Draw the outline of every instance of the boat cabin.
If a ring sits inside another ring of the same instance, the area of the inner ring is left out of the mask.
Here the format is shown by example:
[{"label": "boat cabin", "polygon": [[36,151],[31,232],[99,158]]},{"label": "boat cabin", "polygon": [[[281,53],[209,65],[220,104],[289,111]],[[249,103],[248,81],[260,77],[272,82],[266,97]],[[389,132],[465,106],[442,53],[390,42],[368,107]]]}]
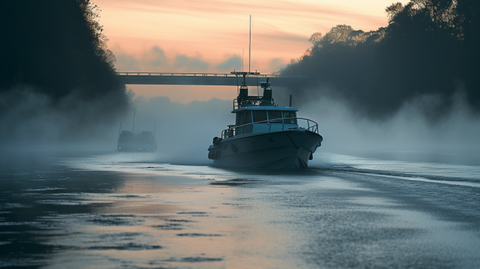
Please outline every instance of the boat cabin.
[{"label": "boat cabin", "polygon": [[236,135],[251,133],[275,131],[285,130],[291,128],[297,128],[297,124],[296,113],[298,109],[291,107],[263,106],[253,106],[249,107],[243,107],[231,112],[236,114],[236,118],[235,125],[229,126],[230,133],[228,137]]},{"label": "boat cabin", "polygon": [[270,85],[268,81],[260,83],[263,92],[263,96],[248,96],[248,88],[245,84],[245,81],[239,89],[239,93],[237,97],[233,102],[233,109],[232,113],[236,114],[234,125],[229,125],[227,129],[222,132],[222,138],[226,138],[244,134],[275,131],[280,131],[298,127],[296,115],[298,109],[293,107],[280,107],[274,102]]}]

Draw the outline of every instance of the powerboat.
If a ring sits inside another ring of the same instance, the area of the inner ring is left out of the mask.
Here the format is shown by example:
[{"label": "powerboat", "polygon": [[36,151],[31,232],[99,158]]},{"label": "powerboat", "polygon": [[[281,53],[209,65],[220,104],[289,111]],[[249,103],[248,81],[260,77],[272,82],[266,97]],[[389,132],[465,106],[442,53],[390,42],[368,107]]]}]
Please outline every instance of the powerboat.
[{"label": "powerboat", "polygon": [[133,124],[132,131],[124,130],[120,132],[121,128],[121,123],[120,125],[118,142],[117,143],[117,149],[120,151],[155,151],[157,148],[157,144],[155,138],[155,133],[156,125],[155,123],[153,131],[142,131],[135,134],[133,131],[135,128],[135,120],[136,108],[133,111]]},{"label": "powerboat", "polygon": [[213,160],[213,166],[229,168],[268,169],[302,169],[308,167],[308,161],[313,159],[313,154],[320,145],[324,138],[319,134],[318,124],[310,119],[297,117],[298,108],[278,106],[274,101],[269,81],[260,83],[263,90],[263,96],[249,96],[245,80],[245,76],[252,73],[242,72],[232,72],[238,75],[242,73],[244,79],[239,91],[237,98],[233,100],[233,112],[236,120],[234,125],[228,125],[226,129],[222,131],[220,137],[214,137],[212,144],[208,149],[208,158]]},{"label": "powerboat", "polygon": [[136,134],[127,130],[125,130],[120,133],[118,140],[117,147],[119,151],[155,151],[157,148],[157,144],[155,138],[154,133],[150,131],[143,131]]}]

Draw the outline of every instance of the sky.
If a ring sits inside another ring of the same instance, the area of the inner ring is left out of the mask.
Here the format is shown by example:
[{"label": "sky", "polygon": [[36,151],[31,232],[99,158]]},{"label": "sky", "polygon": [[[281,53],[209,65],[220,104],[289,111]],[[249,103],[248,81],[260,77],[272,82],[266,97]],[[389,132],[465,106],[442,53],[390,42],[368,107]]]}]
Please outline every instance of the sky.
[{"label": "sky", "polygon": [[[252,26],[252,36],[250,69],[265,74],[274,73],[294,59],[301,57],[311,44],[308,40],[311,35],[316,32],[326,33],[333,27],[340,24],[350,25],[355,29],[370,31],[386,26],[388,22],[385,8],[396,1],[392,0],[329,0],[267,0],[261,1],[247,0],[241,1],[199,0],[93,0],[100,8],[100,22],[104,28],[104,33],[108,39],[107,45],[117,58],[116,71],[194,72],[198,73],[207,72],[227,73],[234,70],[249,70],[249,19],[251,14]],[[229,100],[235,97],[236,91],[224,87],[146,86],[126,85],[138,95],[150,97],[157,96],[166,96],[174,101],[186,103],[196,100],[208,100],[214,97]],[[405,4],[410,1],[399,1]]]}]

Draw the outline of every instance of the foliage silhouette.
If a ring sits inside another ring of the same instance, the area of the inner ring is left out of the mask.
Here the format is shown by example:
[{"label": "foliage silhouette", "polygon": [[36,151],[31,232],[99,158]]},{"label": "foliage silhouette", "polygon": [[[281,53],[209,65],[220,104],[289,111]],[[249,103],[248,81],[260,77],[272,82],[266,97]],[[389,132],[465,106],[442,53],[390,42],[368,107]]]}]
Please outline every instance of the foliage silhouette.
[{"label": "foliage silhouette", "polygon": [[[28,0],[30,1],[4,1],[0,12],[2,47],[0,54],[0,92],[1,96],[0,107],[0,123],[14,136],[22,127],[20,122],[33,118],[46,111],[68,116],[67,126],[56,126],[61,129],[60,136],[67,137],[71,135],[86,135],[90,127],[117,122],[115,118],[126,110],[129,102],[125,92],[125,87],[117,77],[113,65],[115,58],[106,46],[107,39],[102,33],[102,27],[98,21],[98,7],[89,0],[62,0],[40,1]],[[39,102],[27,103],[29,96]],[[12,111],[18,111],[16,115],[12,115]]]},{"label": "foliage silhouette", "polygon": [[315,33],[310,38],[312,45],[303,56],[286,67],[281,73],[285,75],[305,75],[312,78],[308,87],[289,89],[298,98],[307,98],[312,94],[328,95],[346,101],[354,110],[376,119],[386,119],[397,111],[406,103],[423,96],[436,96],[437,103],[426,104],[423,108],[426,115],[436,120],[450,109],[456,94],[460,92],[466,95],[468,102],[476,111],[480,111],[480,81],[478,77],[480,73],[479,55],[480,41],[479,2],[472,0],[413,0],[407,4],[395,3],[386,8],[389,20],[389,26],[371,32],[355,31],[351,26],[338,25],[325,34]]}]

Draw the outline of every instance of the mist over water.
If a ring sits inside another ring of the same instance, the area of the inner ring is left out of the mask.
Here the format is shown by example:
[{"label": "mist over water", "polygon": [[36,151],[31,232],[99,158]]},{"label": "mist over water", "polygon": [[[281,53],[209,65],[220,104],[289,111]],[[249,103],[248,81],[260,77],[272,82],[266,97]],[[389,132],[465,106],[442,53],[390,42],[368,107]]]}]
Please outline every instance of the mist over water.
[{"label": "mist over water", "polygon": [[52,149],[55,145],[82,148],[79,144],[103,141],[111,128],[128,108],[129,102],[125,87],[121,83],[116,75],[113,65],[115,58],[106,46],[107,39],[102,33],[102,27],[98,20],[98,7],[90,0],[57,0],[48,2],[36,1],[25,2],[11,1],[3,3],[0,13],[2,44],[0,73],[0,147],[17,150],[22,148],[31,149]]},{"label": "mist over water", "polygon": [[282,71],[282,75],[302,75],[308,77],[308,85],[291,85],[285,90],[286,95],[293,94],[295,103],[305,113],[318,120],[324,139],[323,150],[348,152],[371,151],[423,153],[439,156],[443,155],[472,156],[462,159],[467,162],[478,164],[480,148],[477,138],[480,134],[480,102],[478,74],[480,70],[478,66],[480,38],[478,27],[480,18],[478,1],[465,0],[455,1],[428,1],[411,1],[407,4],[395,3],[385,8],[390,24],[374,31],[365,32],[348,25],[337,25],[326,33],[313,33],[310,38],[312,45],[300,58],[294,60]]},{"label": "mist over water", "polygon": [[105,149],[104,145],[117,135],[114,128],[116,124],[120,119],[123,112],[119,111],[117,103],[112,101],[120,97],[116,94],[109,94],[93,100],[82,101],[78,95],[73,93],[61,99],[58,104],[54,104],[49,96],[35,91],[32,86],[19,86],[12,92],[0,93],[0,101],[5,109],[0,115],[0,127],[2,131],[0,135],[0,147],[4,149],[17,150],[57,150],[61,149],[80,150],[88,146],[91,150],[99,147]]},{"label": "mist over water", "polygon": [[[395,149],[428,149],[434,147],[439,147],[444,149],[456,147],[476,147],[475,140],[480,131],[479,125],[480,119],[479,115],[466,106],[463,96],[457,94],[455,102],[449,112],[440,119],[433,122],[423,113],[425,108],[429,106],[429,103],[435,100],[435,95],[417,98],[411,102],[406,102],[397,112],[387,119],[377,120],[364,117],[355,110],[340,101],[328,97],[316,99],[300,106],[305,114],[315,117],[321,123],[322,131],[328,133],[332,132],[330,136],[337,141],[343,141],[346,147],[351,147],[361,149],[371,148],[376,149],[388,148]],[[339,148],[346,149],[342,144],[331,143]]]},{"label": "mist over water", "polygon": [[430,164],[410,165],[402,162],[350,157],[343,155],[330,155],[331,166],[317,166],[303,171],[233,171],[201,165],[172,165],[148,159],[150,154],[139,153],[61,154],[26,154],[0,155],[0,181],[2,185],[0,203],[0,266],[63,268],[67,267],[116,268],[203,268],[344,268],[352,267],[476,268],[480,262],[478,232],[480,222],[478,209],[479,167],[450,166]]},{"label": "mist over water", "polygon": [[424,114],[424,109],[435,96],[419,98],[411,102],[405,103],[400,110],[388,118],[379,120],[364,117],[359,113],[339,100],[327,97],[317,99],[300,105],[301,115],[311,118],[319,123],[320,132],[324,138],[322,145],[316,152],[332,152],[352,154],[370,155],[379,158],[388,157],[377,153],[387,153],[392,157],[404,157],[413,161],[421,155],[431,156],[423,160],[443,162],[453,162],[480,165],[480,146],[477,141],[480,136],[480,116],[465,104],[464,96],[459,94],[449,112],[440,119],[432,122],[429,117]]},{"label": "mist over water", "polygon": [[[167,97],[159,97],[147,98],[140,96],[132,100],[132,106],[136,109],[135,120],[135,132],[142,131],[153,131],[155,125],[155,135],[157,143],[157,151],[152,154],[157,161],[174,163],[189,164],[208,164],[211,162],[207,157],[207,148],[212,143],[213,137],[220,136],[221,131],[234,122],[234,115],[230,113],[232,109],[232,102],[213,98],[208,101],[195,101],[187,104],[183,104],[170,101]],[[122,122],[122,130],[132,130],[133,124],[133,111],[130,111],[130,115],[124,118]]]},{"label": "mist over water", "polygon": [[[398,158],[416,161],[431,161],[447,163],[472,164],[479,164],[480,145],[476,142],[480,134],[480,116],[466,104],[465,96],[460,91],[455,96],[451,109],[436,121],[432,121],[424,112],[428,106],[436,104],[436,95],[423,96],[404,104],[393,116],[382,119],[374,119],[366,117],[344,102],[330,96],[323,96],[312,89],[312,97],[298,100],[293,93],[293,106],[299,108],[298,116],[312,119],[318,123],[320,132],[324,139],[321,147],[317,149],[313,163],[322,162],[322,152],[356,154],[380,158]],[[152,131],[154,127],[158,146],[158,150],[150,156],[153,159],[160,162],[183,164],[210,164],[211,160],[207,159],[207,150],[214,136],[219,136],[221,131],[234,122],[234,116],[231,112],[232,108],[232,101],[215,99],[184,104],[173,102],[166,97],[147,98],[141,96],[133,98],[132,105],[136,110],[135,119],[135,131]],[[272,85],[274,98],[279,105],[288,106],[288,90]],[[130,110],[121,122],[123,130],[132,130],[133,110]]]},{"label": "mist over water", "polygon": [[[400,268],[475,268],[479,266],[480,195],[480,143],[480,120],[477,107],[478,93],[473,91],[475,68],[470,71],[463,82],[445,92],[429,84],[420,94],[386,91],[378,95],[363,88],[353,94],[337,83],[329,83],[303,88],[282,89],[272,84],[274,97],[279,105],[288,106],[288,96],[293,92],[293,106],[300,108],[298,116],[316,120],[324,140],[310,164],[310,169],[296,171],[235,171],[213,167],[206,154],[213,138],[234,121],[231,100],[212,99],[184,104],[173,102],[166,97],[147,98],[128,92],[115,75],[112,56],[107,49],[91,1],[85,0],[21,1],[7,1],[0,11],[3,29],[7,49],[1,51],[0,102],[0,267],[41,268]],[[117,152],[117,141],[120,130],[154,131],[158,146],[155,152]],[[383,74],[364,67],[360,76],[349,77],[348,83],[353,86],[365,73]],[[465,8],[464,1],[458,0],[459,8]],[[334,59],[338,68],[345,64]],[[335,66],[326,64],[335,74]]]},{"label": "mist over water", "polygon": [[324,137],[324,150],[333,145],[334,150],[423,151],[440,154],[479,154],[479,144],[476,139],[479,135],[480,103],[478,74],[480,70],[478,65],[480,40],[478,28],[480,18],[478,1],[467,0],[453,1],[411,1],[407,4],[395,3],[385,8],[390,24],[374,31],[365,32],[348,25],[337,25],[326,33],[313,33],[310,39],[312,46],[299,58],[295,60],[282,71],[282,75],[302,75],[308,77],[310,86],[292,85],[285,91],[294,96],[295,103],[314,117],[317,112]]}]

